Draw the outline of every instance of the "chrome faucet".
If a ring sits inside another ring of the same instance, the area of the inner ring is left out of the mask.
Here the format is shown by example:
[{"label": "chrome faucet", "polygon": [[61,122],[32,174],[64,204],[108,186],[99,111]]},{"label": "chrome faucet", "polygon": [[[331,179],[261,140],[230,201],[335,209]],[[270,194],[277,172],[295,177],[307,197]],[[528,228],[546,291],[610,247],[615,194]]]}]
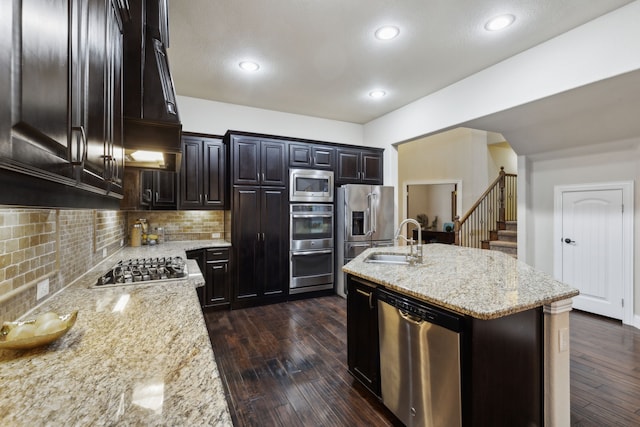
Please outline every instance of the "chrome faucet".
[{"label": "chrome faucet", "polygon": [[[420,223],[416,220],[412,218],[407,218],[402,221],[398,227],[395,233],[394,237],[394,241],[397,241],[399,237],[402,237],[406,242],[410,244],[410,261],[412,264],[416,262],[422,263],[423,257],[421,241],[421,227]],[[418,241],[414,252],[414,243],[416,243],[414,239],[409,239],[401,234],[402,227],[407,223],[411,223],[417,226],[418,230],[417,233],[418,237]]]}]

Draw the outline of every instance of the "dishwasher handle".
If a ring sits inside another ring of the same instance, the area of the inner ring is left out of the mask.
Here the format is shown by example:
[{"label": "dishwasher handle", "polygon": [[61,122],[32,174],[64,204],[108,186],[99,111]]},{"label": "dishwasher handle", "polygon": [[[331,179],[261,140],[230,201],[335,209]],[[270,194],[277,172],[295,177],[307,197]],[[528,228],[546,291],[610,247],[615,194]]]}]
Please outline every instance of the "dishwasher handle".
[{"label": "dishwasher handle", "polygon": [[416,325],[420,325],[425,322],[420,317],[414,316],[403,310],[399,309],[397,309],[401,317],[408,322],[412,323]]}]

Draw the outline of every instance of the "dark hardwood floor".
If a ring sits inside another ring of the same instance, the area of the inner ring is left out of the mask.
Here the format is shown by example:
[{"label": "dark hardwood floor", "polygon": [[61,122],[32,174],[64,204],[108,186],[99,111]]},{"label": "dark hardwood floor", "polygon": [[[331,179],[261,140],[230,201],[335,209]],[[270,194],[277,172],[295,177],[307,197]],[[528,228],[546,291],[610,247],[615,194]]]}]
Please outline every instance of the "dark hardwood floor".
[{"label": "dark hardwood floor", "polygon": [[640,330],[617,321],[573,310],[570,317],[571,339],[571,425],[576,426],[640,426]]},{"label": "dark hardwood floor", "polygon": [[[340,297],[331,296],[232,311],[206,312],[205,317],[217,363],[223,380],[234,426],[387,426],[398,425],[396,418],[347,373],[346,350],[346,301]],[[640,331],[609,319],[574,311],[571,315],[571,426],[640,426]]]}]

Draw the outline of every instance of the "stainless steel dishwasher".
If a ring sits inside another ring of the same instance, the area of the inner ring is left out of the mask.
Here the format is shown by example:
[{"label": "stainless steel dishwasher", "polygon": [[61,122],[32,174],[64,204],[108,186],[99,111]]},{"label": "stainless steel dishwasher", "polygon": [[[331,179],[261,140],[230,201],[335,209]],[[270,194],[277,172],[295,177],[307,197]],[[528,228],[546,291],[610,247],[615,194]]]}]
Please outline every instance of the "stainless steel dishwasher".
[{"label": "stainless steel dishwasher", "polygon": [[462,425],[460,357],[462,318],[452,313],[417,300],[378,288],[378,295],[381,380],[382,402],[407,426],[435,426],[439,427],[458,426]]}]

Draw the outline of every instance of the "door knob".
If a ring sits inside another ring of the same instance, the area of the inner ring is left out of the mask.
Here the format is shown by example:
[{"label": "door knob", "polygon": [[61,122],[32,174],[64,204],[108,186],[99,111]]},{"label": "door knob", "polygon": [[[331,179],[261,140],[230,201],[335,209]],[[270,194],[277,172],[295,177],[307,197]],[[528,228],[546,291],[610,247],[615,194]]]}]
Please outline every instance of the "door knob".
[{"label": "door knob", "polygon": [[575,241],[574,241],[569,238],[565,238],[564,241],[564,242],[568,244],[575,243]]}]

